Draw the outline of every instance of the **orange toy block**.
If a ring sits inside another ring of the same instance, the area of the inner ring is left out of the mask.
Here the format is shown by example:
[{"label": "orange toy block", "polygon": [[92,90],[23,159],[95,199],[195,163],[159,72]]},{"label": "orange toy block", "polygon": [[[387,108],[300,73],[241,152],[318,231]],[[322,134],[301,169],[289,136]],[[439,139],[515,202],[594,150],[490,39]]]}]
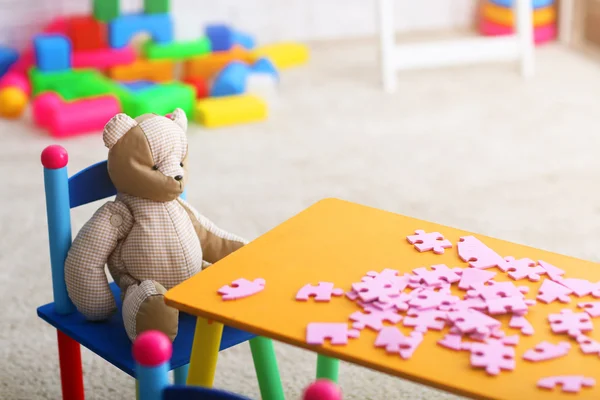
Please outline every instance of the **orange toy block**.
[{"label": "orange toy block", "polygon": [[103,49],[108,47],[108,36],[107,29],[105,24],[96,20],[90,16],[75,16],[70,18],[68,25],[68,36],[71,37],[73,52]]},{"label": "orange toy block", "polygon": [[127,82],[128,81],[146,80],[156,82],[166,82],[174,80],[174,62],[167,60],[157,60],[155,61],[142,59],[138,59],[132,64],[117,66],[109,69],[108,73],[109,77],[115,80]]},{"label": "orange toy block", "polygon": [[194,78],[211,79],[222,69],[229,63],[233,61],[241,61],[250,64],[254,62],[254,57],[249,51],[238,45],[227,51],[215,52],[205,55],[193,58],[184,63],[184,78]]}]

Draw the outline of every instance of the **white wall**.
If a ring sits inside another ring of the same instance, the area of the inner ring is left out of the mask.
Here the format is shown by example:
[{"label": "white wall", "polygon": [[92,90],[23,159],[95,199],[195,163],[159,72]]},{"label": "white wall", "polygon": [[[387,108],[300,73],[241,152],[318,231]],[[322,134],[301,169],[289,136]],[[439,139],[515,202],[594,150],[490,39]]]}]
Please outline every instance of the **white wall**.
[{"label": "white wall", "polygon": [[[266,43],[281,40],[313,40],[368,36],[376,33],[376,0],[171,0],[172,8],[176,23],[176,33],[179,38],[193,38],[201,34],[205,22],[223,21],[254,34],[258,41]],[[0,44],[21,47],[45,23],[54,16],[76,13],[90,13],[91,0],[0,0]],[[396,0],[396,23],[398,31],[452,29],[472,25],[476,0]],[[121,0],[122,12],[133,12],[141,8],[142,0]]]}]

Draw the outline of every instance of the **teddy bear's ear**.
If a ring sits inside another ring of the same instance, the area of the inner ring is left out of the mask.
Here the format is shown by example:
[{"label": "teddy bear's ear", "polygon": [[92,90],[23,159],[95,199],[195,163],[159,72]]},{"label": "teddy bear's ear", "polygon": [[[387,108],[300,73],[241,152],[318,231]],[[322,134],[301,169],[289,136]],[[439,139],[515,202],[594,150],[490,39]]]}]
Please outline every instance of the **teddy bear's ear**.
[{"label": "teddy bear's ear", "polygon": [[110,149],[122,136],[132,128],[137,125],[136,121],[124,113],[121,113],[116,115],[105,125],[103,135],[103,139],[106,147]]},{"label": "teddy bear's ear", "polygon": [[181,127],[184,132],[188,131],[187,130],[188,122],[187,117],[185,113],[182,109],[178,108],[176,108],[170,115],[170,117],[175,123]]}]

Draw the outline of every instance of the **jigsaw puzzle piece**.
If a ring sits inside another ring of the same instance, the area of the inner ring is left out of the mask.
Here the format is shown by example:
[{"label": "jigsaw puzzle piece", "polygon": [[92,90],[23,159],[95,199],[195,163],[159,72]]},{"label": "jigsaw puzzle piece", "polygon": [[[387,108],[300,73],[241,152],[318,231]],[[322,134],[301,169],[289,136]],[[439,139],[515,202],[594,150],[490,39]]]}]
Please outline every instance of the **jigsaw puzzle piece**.
[{"label": "jigsaw puzzle piece", "polygon": [[457,245],[458,249],[458,254],[462,261],[468,262],[471,267],[481,269],[487,269],[501,265],[505,262],[503,258],[484,244],[478,239],[473,236],[464,236],[466,237],[461,237]]},{"label": "jigsaw puzzle piece", "polygon": [[528,350],[524,353],[523,358],[528,361],[536,362],[549,360],[565,356],[567,355],[571,347],[571,343],[564,341],[560,342],[556,345],[546,341],[543,341],[538,344],[532,349]]},{"label": "jigsaw puzzle piece", "polygon": [[361,300],[365,302],[369,302],[377,300],[384,302],[388,301],[392,297],[398,297],[404,288],[400,282],[396,280],[376,279],[372,279],[361,282],[353,283],[352,288],[358,295]]},{"label": "jigsaw puzzle piece", "polygon": [[538,291],[537,299],[546,303],[550,303],[556,300],[558,300],[563,303],[569,303],[570,299],[569,295],[574,291],[552,280],[548,279],[544,279]]},{"label": "jigsaw puzzle piece", "polygon": [[380,310],[396,309],[398,311],[405,311],[409,309],[409,301],[415,296],[410,293],[402,293],[397,297],[393,297],[389,298],[386,302],[376,301],[369,303],[375,307]]},{"label": "jigsaw puzzle piece", "polygon": [[569,309],[563,309],[560,314],[549,314],[548,319],[550,323],[552,331],[555,333],[566,333],[572,337],[579,337],[583,332],[587,332],[593,330],[593,325],[590,316],[586,313],[575,313]]},{"label": "jigsaw puzzle piece", "polygon": [[474,268],[467,268],[462,271],[460,281],[458,287],[463,290],[467,290],[471,289],[471,286],[477,284],[483,284],[492,279],[498,274],[495,272]]},{"label": "jigsaw puzzle piece", "polygon": [[523,298],[524,296],[530,289],[526,286],[517,286],[511,282],[507,281],[502,282],[490,281],[486,284],[477,284],[473,285],[473,289],[469,290],[466,294],[470,297],[480,296],[487,301],[500,298],[509,297],[519,297]]},{"label": "jigsaw puzzle piece", "polygon": [[331,300],[331,296],[340,296],[344,294],[343,289],[335,288],[333,283],[327,282],[319,282],[317,286],[308,284],[303,287],[298,291],[296,296],[296,300],[301,301],[307,301],[311,297],[313,297],[315,301],[322,302],[327,302]]},{"label": "jigsaw puzzle piece", "polygon": [[458,267],[451,269],[444,264],[438,264],[436,265],[432,265],[430,270],[424,267],[417,268],[413,270],[413,274],[417,275],[409,279],[413,282],[425,282],[428,286],[447,283],[451,284],[460,280],[460,275],[464,269]]},{"label": "jigsaw puzzle piece", "polygon": [[416,230],[414,235],[407,236],[407,241],[411,244],[420,252],[428,251],[432,250],[436,254],[443,254],[446,248],[451,248],[452,244],[450,241],[445,239],[443,235],[438,232],[427,233],[423,230]]},{"label": "jigsaw puzzle piece", "polygon": [[375,347],[385,347],[387,353],[398,353],[403,359],[407,359],[411,358],[414,352],[423,339],[423,334],[415,331],[411,332],[409,336],[405,336],[397,327],[384,327],[379,333],[374,344]]},{"label": "jigsaw puzzle piece", "polygon": [[459,301],[449,306],[440,306],[439,309],[445,311],[462,311],[470,309],[474,309],[483,310],[487,309],[487,304],[482,298],[478,297],[473,297],[471,298],[467,298]]},{"label": "jigsaw puzzle piece", "polygon": [[580,308],[582,308],[592,317],[599,317],[600,315],[600,302],[583,302],[576,305]]},{"label": "jigsaw puzzle piece", "polygon": [[536,264],[536,262],[528,258],[525,258],[517,260],[513,257],[507,257],[504,259],[510,263],[506,264],[500,267],[503,271],[508,272],[508,276],[515,280],[519,280],[527,278],[531,281],[536,282],[541,279],[540,275],[546,274],[546,270],[542,267]]},{"label": "jigsaw puzzle piece", "polygon": [[586,354],[595,354],[600,355],[600,343],[584,335],[579,335],[576,339],[579,345],[582,352]]},{"label": "jigsaw puzzle piece", "polygon": [[595,386],[596,382],[594,378],[582,376],[583,375],[570,375],[568,376],[560,376],[548,377],[538,380],[537,385],[538,387],[548,389],[554,389],[556,385],[562,386],[562,392],[577,393],[581,391],[582,387],[591,387]]},{"label": "jigsaw puzzle piece", "polygon": [[221,295],[223,300],[232,300],[239,299],[251,296],[265,289],[265,280],[261,278],[254,279],[254,281],[250,281],[244,278],[241,278],[233,281],[231,285],[226,285],[220,288],[217,293]]},{"label": "jigsaw puzzle piece", "polygon": [[439,310],[425,310],[421,311],[412,309],[414,310],[409,310],[407,315],[403,321],[404,326],[410,327],[414,327],[415,331],[425,333],[430,329],[435,330],[441,330],[445,327],[447,320],[447,313]]},{"label": "jigsaw puzzle piece", "polygon": [[596,290],[596,285],[593,283],[587,280],[576,278],[569,278],[567,279],[561,278],[556,280],[557,282],[571,290],[576,296],[581,297],[585,296],[590,294]]},{"label": "jigsaw puzzle piece", "polygon": [[487,301],[487,306],[489,314],[493,315],[510,313],[517,312],[525,312],[528,310],[528,306],[523,298],[515,296],[496,298]]},{"label": "jigsaw puzzle piece", "polygon": [[450,333],[445,335],[442,339],[437,342],[438,345],[454,350],[460,351],[465,349],[462,340],[462,335]]},{"label": "jigsaw puzzle piece", "polygon": [[509,327],[517,329],[520,329],[522,334],[527,335],[533,335],[535,331],[533,327],[529,321],[524,317],[523,316],[513,315],[509,323]]},{"label": "jigsaw puzzle piece", "polygon": [[497,375],[503,370],[513,371],[516,367],[515,352],[514,348],[506,345],[498,340],[491,340],[483,343],[473,342],[468,344],[467,346],[471,353],[470,362],[473,367],[484,368],[489,375]]},{"label": "jigsaw puzzle piece", "polygon": [[449,292],[443,291],[437,291],[425,289],[421,291],[408,302],[409,305],[415,307],[419,310],[425,310],[435,308],[442,306],[448,307],[458,302],[460,299],[456,296],[451,295]]},{"label": "jigsaw puzzle piece", "polygon": [[348,343],[348,338],[358,338],[360,334],[359,330],[349,329],[346,323],[328,323],[315,322],[307,324],[306,342],[309,344],[324,344],[325,340],[329,338],[331,345],[344,345]]},{"label": "jigsaw puzzle piece", "polygon": [[545,269],[546,273],[552,280],[556,280],[561,278],[561,276],[565,274],[565,271],[557,267],[542,260],[538,260],[538,264],[543,268]]},{"label": "jigsaw puzzle piece", "polygon": [[482,334],[488,334],[501,327],[501,322],[479,311],[472,309],[466,309],[468,310],[453,311],[447,312],[448,318],[461,333],[467,333],[476,332]]},{"label": "jigsaw puzzle piece", "polygon": [[365,309],[366,313],[359,311],[357,311],[350,315],[350,320],[354,321],[353,328],[361,330],[366,327],[379,332],[383,327],[383,322],[386,321],[395,324],[402,320],[402,315],[397,314],[395,310],[378,310],[374,307]]}]

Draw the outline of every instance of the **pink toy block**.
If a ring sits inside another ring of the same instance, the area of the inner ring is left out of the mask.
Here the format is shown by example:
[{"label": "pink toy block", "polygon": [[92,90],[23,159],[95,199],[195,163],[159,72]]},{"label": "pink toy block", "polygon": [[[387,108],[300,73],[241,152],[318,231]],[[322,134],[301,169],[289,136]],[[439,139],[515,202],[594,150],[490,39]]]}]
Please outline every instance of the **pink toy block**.
[{"label": "pink toy block", "polygon": [[260,292],[264,289],[266,283],[264,279],[260,278],[254,279],[252,282],[244,278],[241,278],[233,281],[231,285],[226,285],[220,288],[217,293],[222,295],[222,300],[232,300],[239,299],[251,296]]},{"label": "pink toy block", "polygon": [[473,289],[468,291],[467,293],[469,297],[473,297],[480,296],[487,301],[499,298],[510,297],[524,297],[524,294],[528,292],[529,288],[526,286],[518,286],[518,287],[511,282],[506,281],[502,282],[490,281],[486,284],[476,284],[472,285]]},{"label": "pink toy block", "polygon": [[520,329],[522,334],[527,335],[533,335],[535,331],[533,327],[529,321],[524,317],[523,316],[513,315],[509,323],[509,327],[517,329]]},{"label": "pink toy block", "polygon": [[481,269],[485,269],[495,267],[505,262],[503,258],[476,238],[472,236],[464,236],[466,237],[461,237],[457,245],[459,257],[465,262],[468,262],[471,267]]},{"label": "pink toy block", "polygon": [[466,349],[464,348],[463,347],[462,336],[458,334],[454,334],[450,333],[444,336],[444,338],[438,341],[437,344],[443,347],[445,347],[454,350],[461,351]]},{"label": "pink toy block", "polygon": [[409,300],[408,304],[420,310],[424,310],[428,309],[437,308],[441,306],[445,306],[448,307],[456,303],[460,300],[459,297],[451,295],[449,291],[437,291],[426,289],[421,291],[414,297]]},{"label": "pink toy block", "polygon": [[479,311],[472,309],[466,309],[468,310],[452,311],[447,313],[449,320],[453,322],[455,327],[462,333],[476,332],[482,334],[488,334],[501,326],[501,322]]},{"label": "pink toy block", "polygon": [[407,241],[411,244],[420,252],[429,251],[433,250],[434,254],[444,254],[446,248],[452,248],[452,243],[448,240],[444,239],[444,236],[438,232],[427,233],[423,230],[416,230],[415,235],[411,235],[407,236]]},{"label": "pink toy block", "polygon": [[375,347],[385,347],[387,353],[398,353],[403,359],[407,359],[411,358],[414,352],[423,339],[422,333],[414,331],[408,336],[403,335],[401,331],[396,327],[384,327],[379,333],[374,344]]},{"label": "pink toy block", "polygon": [[471,286],[475,284],[483,284],[488,281],[494,278],[497,274],[496,272],[488,271],[480,269],[474,268],[467,268],[462,271],[460,281],[458,287],[463,290],[471,289]]},{"label": "pink toy block", "polygon": [[584,335],[579,335],[576,339],[579,345],[582,352],[586,354],[595,354],[600,355],[600,343]]},{"label": "pink toy block", "polygon": [[523,298],[515,296],[510,297],[495,298],[493,299],[487,300],[488,313],[493,315],[510,313],[515,312],[527,312],[528,307]]},{"label": "pink toy block", "polygon": [[118,49],[110,48],[95,50],[74,52],[72,55],[72,64],[74,68],[90,68],[103,69],[120,65],[125,65],[133,63],[135,61],[137,56],[134,49],[129,47]]},{"label": "pink toy block", "polygon": [[331,345],[344,345],[348,343],[348,338],[358,338],[360,334],[359,330],[349,329],[346,323],[328,323],[315,322],[307,324],[307,331],[306,342],[309,344],[320,345],[324,344],[325,340],[329,338]]},{"label": "pink toy block", "polygon": [[430,329],[435,330],[441,330],[445,327],[447,320],[447,313],[439,310],[425,310],[421,311],[415,310],[409,310],[403,321],[404,326],[410,327],[414,327],[416,332],[426,332]]},{"label": "pink toy block", "polygon": [[296,300],[301,301],[307,301],[311,297],[313,297],[315,301],[322,302],[327,302],[331,300],[331,296],[342,296],[344,293],[343,289],[335,288],[333,283],[327,282],[320,282],[317,286],[309,284],[306,285],[299,290],[296,296]]},{"label": "pink toy block", "polygon": [[562,392],[577,393],[581,391],[582,387],[591,387],[595,386],[596,382],[594,378],[581,376],[582,375],[571,375],[569,376],[556,376],[543,378],[537,381],[537,385],[539,388],[550,389],[550,390],[554,389],[556,385],[562,386]]},{"label": "pink toy block", "polygon": [[501,340],[491,340],[482,343],[474,342],[462,345],[471,352],[470,362],[473,367],[484,368],[489,375],[498,375],[503,370],[507,370],[511,371],[515,369],[516,365],[515,354],[515,348],[508,346]]},{"label": "pink toy block", "polygon": [[555,333],[566,333],[572,337],[576,337],[585,332],[593,330],[593,325],[590,316],[586,313],[575,313],[571,310],[567,309],[563,309],[560,314],[549,314],[548,319],[550,323],[552,331]]},{"label": "pink toy block", "polygon": [[540,280],[540,275],[546,274],[546,270],[543,267],[536,265],[535,261],[528,258],[525,258],[517,260],[513,257],[506,257],[505,260],[511,264],[503,265],[500,268],[506,272],[508,272],[509,277],[515,280],[525,279],[526,278],[532,281],[536,282]]},{"label": "pink toy block", "polygon": [[410,280],[414,282],[423,282],[430,286],[440,284],[447,283],[451,284],[459,281],[462,270],[461,268],[455,268],[451,269],[443,264],[438,264],[436,265],[432,265],[430,270],[424,267],[414,269],[413,272],[416,276],[411,277]]},{"label": "pink toy block", "polygon": [[545,279],[540,287],[538,291],[537,299],[545,303],[550,303],[556,300],[558,300],[563,303],[569,303],[570,299],[569,295],[574,291],[564,286],[549,279]]},{"label": "pink toy block", "polygon": [[556,345],[546,341],[543,341],[538,344],[532,349],[528,350],[524,353],[523,358],[528,361],[536,362],[549,360],[565,356],[567,355],[571,347],[571,343],[564,341],[560,342]]},{"label": "pink toy block", "polygon": [[600,302],[583,302],[576,305],[580,308],[582,308],[592,317],[599,317],[600,315]]},{"label": "pink toy block", "polygon": [[395,310],[378,310],[374,308],[365,308],[366,313],[357,311],[350,315],[350,320],[355,321],[353,324],[353,328],[362,330],[366,327],[379,332],[383,327],[383,322],[387,321],[394,324],[402,320],[402,315],[397,314]]},{"label": "pink toy block", "polygon": [[538,264],[543,268],[544,268],[547,274],[552,280],[556,280],[566,273],[565,272],[565,271],[557,267],[542,260],[538,260]]},{"label": "pink toy block", "polygon": [[63,101],[58,94],[52,92],[48,92],[38,96],[34,99],[32,104],[34,121],[41,127],[48,129],[52,136],[59,137],[73,136],[79,134],[91,132],[101,132],[108,121],[115,115],[121,112],[121,107],[117,98],[111,95],[107,95],[68,102]]},{"label": "pink toy block", "polygon": [[403,289],[402,284],[398,282],[398,280],[373,279],[362,282],[352,283],[352,289],[357,292],[360,299],[366,302],[377,300],[384,302],[388,301],[390,297],[397,297]]},{"label": "pink toy block", "polygon": [[558,278],[556,282],[572,290],[575,295],[579,297],[585,296],[590,294],[596,290],[596,285],[593,283],[587,280],[576,278],[570,278],[566,279],[562,278]]}]

